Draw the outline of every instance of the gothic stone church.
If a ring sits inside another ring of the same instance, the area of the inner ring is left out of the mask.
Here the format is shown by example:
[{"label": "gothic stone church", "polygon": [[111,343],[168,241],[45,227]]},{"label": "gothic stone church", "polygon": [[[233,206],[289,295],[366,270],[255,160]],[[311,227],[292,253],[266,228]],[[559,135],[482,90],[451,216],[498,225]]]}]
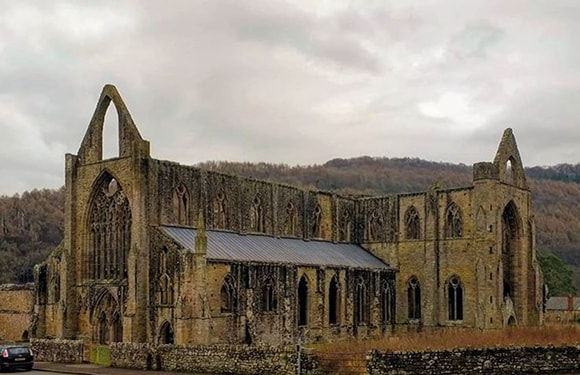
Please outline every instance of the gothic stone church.
[{"label": "gothic stone church", "polygon": [[[78,338],[91,342],[138,342],[191,344],[236,343],[294,344],[299,337],[304,342],[329,341],[381,337],[394,331],[424,327],[466,327],[492,330],[509,325],[536,325],[542,321],[541,277],[536,259],[535,236],[530,193],[512,130],[504,132],[494,161],[474,164],[472,187],[448,189],[435,185],[429,191],[373,197],[340,196],[335,193],[303,190],[291,186],[218,173],[151,158],[148,142],[141,136],[115,86],[106,85],[103,90],[77,155],[66,154],[65,235],[63,242],[36,271],[36,300],[33,333],[36,337]],[[102,153],[104,115],[111,102],[117,110],[119,125],[119,157],[103,160]]]}]

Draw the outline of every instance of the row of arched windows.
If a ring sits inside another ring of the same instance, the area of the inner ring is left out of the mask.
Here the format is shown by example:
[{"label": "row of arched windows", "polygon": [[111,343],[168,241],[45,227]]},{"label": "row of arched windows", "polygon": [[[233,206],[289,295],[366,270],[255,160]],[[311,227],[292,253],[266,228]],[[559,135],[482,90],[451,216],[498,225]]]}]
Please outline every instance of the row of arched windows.
[{"label": "row of arched windows", "polygon": [[[461,210],[453,201],[448,207],[445,214],[445,224],[444,233],[445,237],[454,238],[458,238],[463,236],[463,227]],[[404,231],[406,239],[421,239],[421,222],[419,214],[417,210],[414,206],[410,206],[407,210],[404,217],[405,223],[405,229]]]},{"label": "row of arched windows", "polygon": [[[370,300],[365,280],[361,277],[357,281],[355,289],[354,314],[354,323],[359,324],[370,323]],[[341,301],[340,293],[341,289],[338,275],[334,275],[331,279],[328,288],[328,305],[327,314],[328,324],[332,325],[340,323]],[[308,326],[309,316],[309,294],[310,284],[308,279],[304,274],[300,279],[297,286],[297,326]],[[237,311],[238,298],[234,278],[228,274],[224,279],[220,292],[222,313],[233,313]],[[261,311],[266,312],[278,312],[278,291],[273,278],[267,277],[261,285]],[[394,300],[392,289],[388,282],[382,281],[380,289],[380,309],[381,323],[390,324],[393,316]]]},{"label": "row of arched windows", "polygon": [[[448,320],[453,321],[463,320],[463,300],[464,294],[463,287],[458,276],[453,276],[448,280],[446,287],[448,316]],[[409,279],[407,286],[408,320],[420,320],[422,316],[421,308],[422,302],[421,291],[421,287],[417,277],[414,276]]]}]

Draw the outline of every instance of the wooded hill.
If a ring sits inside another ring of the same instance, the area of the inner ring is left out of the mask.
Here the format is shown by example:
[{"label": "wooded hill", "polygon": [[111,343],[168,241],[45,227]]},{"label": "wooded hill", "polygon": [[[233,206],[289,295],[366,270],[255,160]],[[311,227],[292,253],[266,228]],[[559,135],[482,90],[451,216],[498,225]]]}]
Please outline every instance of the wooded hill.
[{"label": "wooded hill", "polygon": [[[394,193],[426,191],[435,181],[440,180],[448,187],[469,186],[472,181],[472,168],[463,164],[432,162],[410,158],[382,158],[360,157],[351,159],[334,159],[322,165],[300,166],[260,163],[211,162],[201,163],[200,167],[232,174],[285,183],[303,188],[358,195],[382,195]],[[535,167],[526,169],[532,191],[538,238],[536,242],[543,255],[540,259],[544,267],[551,267],[546,274],[558,279],[549,283],[556,285],[564,285],[551,290],[557,294],[570,292],[570,280],[574,277],[574,285],[580,292],[580,165],[563,164],[551,167]],[[33,264],[42,260],[60,242],[63,232],[63,189],[55,190],[36,190],[11,197],[0,197],[0,283],[31,281]],[[568,267],[564,266],[549,254],[554,254],[564,261]]]}]

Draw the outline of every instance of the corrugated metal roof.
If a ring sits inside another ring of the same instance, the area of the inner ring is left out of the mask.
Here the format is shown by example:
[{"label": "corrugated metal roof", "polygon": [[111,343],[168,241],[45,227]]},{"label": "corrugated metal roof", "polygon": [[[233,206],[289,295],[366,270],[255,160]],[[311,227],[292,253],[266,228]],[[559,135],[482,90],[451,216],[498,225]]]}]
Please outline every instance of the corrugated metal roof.
[{"label": "corrugated metal roof", "polygon": [[[546,303],[546,310],[568,310],[568,297],[550,297]],[[573,299],[572,305],[573,310],[580,310],[580,298],[576,297],[572,297]]]},{"label": "corrugated metal roof", "polygon": [[[338,244],[322,241],[306,241],[301,239],[279,238],[263,235],[243,235],[231,232],[213,231],[206,231],[208,241],[207,259],[234,261],[245,261],[275,263],[287,263],[307,265],[341,266],[345,267],[360,268],[386,269],[390,267],[379,259],[359,246],[352,244]],[[197,230],[189,228],[161,226],[161,230],[187,249],[194,249]]]}]

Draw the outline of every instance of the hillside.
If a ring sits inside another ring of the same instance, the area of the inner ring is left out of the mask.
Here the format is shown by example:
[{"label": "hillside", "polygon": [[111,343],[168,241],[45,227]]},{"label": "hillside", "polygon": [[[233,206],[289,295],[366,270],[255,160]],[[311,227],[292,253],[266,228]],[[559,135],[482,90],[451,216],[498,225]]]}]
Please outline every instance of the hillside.
[{"label": "hillside", "polygon": [[[343,194],[370,195],[424,191],[437,180],[441,180],[447,187],[466,186],[472,182],[472,167],[461,164],[440,163],[408,158],[399,159],[361,157],[350,159],[334,159],[322,165],[304,166],[294,166],[259,163],[208,162],[198,165],[204,168],[266,180],[281,182],[310,189],[333,191]],[[33,265],[43,259],[60,241],[63,231],[63,189],[57,190],[36,190],[12,197],[0,197],[0,256],[8,261],[0,262],[0,282],[30,281]],[[574,270],[576,289],[580,291],[580,182],[580,165],[564,165],[550,167],[536,167],[527,169],[536,218],[538,248],[543,252],[556,254]]]}]

